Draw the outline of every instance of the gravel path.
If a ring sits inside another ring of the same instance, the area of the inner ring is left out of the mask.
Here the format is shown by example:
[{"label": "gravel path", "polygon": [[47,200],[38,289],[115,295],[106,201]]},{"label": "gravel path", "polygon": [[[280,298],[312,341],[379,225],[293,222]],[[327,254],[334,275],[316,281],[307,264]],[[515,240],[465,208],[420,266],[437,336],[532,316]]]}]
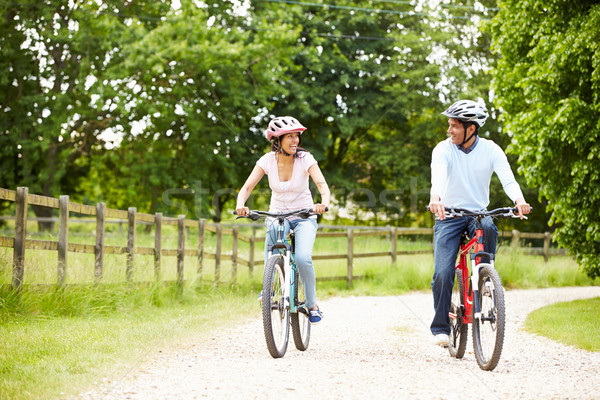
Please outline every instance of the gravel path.
[{"label": "gravel path", "polygon": [[[300,398],[352,399],[391,398],[428,399],[503,399],[508,398],[531,399],[600,399],[600,353],[587,352],[559,344],[545,338],[524,333],[522,326],[527,314],[535,309],[555,302],[600,296],[600,287],[535,289],[506,291],[507,322],[504,348],[499,365],[492,373],[480,370],[473,354],[470,327],[467,352],[462,360],[452,359],[446,350],[432,345],[428,325],[433,315],[432,296],[428,293],[416,293],[399,296],[334,298],[320,303],[326,317],[321,324],[313,327],[309,349],[305,352],[296,351],[291,338],[287,353],[283,359],[272,359],[265,346],[257,305],[257,318],[232,328],[216,332],[209,338],[196,343],[147,354],[140,367],[114,381],[105,380],[99,387],[75,398],[81,400],[130,399],[159,400],[166,399],[241,398],[245,399],[282,397],[286,400]],[[456,379],[460,377],[463,383],[458,387]]]}]

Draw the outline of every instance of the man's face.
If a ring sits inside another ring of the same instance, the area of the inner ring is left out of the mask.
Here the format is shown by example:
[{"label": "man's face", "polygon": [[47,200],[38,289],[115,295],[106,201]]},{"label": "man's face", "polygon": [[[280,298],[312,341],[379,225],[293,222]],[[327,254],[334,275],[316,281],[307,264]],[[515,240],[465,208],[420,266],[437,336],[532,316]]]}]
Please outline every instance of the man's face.
[{"label": "man's face", "polygon": [[[449,123],[448,134],[450,135],[452,143],[456,145],[461,145],[465,137],[465,130],[462,122],[454,118],[449,118],[448,123]],[[474,130],[474,126],[470,125],[467,129],[467,138],[472,134]]]}]

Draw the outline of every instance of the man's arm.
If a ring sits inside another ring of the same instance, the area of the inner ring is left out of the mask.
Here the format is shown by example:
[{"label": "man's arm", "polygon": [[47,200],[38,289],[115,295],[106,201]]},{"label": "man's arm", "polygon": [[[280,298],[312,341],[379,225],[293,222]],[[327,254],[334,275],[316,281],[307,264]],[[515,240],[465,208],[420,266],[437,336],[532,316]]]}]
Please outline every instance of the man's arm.
[{"label": "man's arm", "polygon": [[441,220],[445,219],[445,214],[444,205],[442,202],[441,197],[442,191],[447,180],[448,164],[443,152],[443,148],[439,145],[432,151],[431,172],[431,185],[429,209],[433,213]]},{"label": "man's arm", "polygon": [[496,145],[496,155],[494,158],[493,168],[503,186],[504,191],[515,204],[520,218],[524,218],[524,215],[529,214],[531,210],[530,206],[525,200],[519,185],[515,178],[509,163],[505,154],[500,147]]}]

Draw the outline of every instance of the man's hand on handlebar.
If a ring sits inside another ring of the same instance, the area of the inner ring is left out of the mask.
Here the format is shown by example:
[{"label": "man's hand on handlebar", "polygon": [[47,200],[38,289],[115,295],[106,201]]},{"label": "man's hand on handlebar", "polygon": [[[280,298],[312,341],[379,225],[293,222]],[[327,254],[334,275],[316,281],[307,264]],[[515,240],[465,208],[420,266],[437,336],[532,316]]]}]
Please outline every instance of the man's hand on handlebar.
[{"label": "man's hand on handlebar", "polygon": [[444,220],[446,217],[444,205],[439,197],[440,196],[431,196],[430,202],[428,207],[430,212],[431,212],[437,216],[439,220]]},{"label": "man's hand on handlebar", "polygon": [[522,198],[516,200],[515,204],[518,211],[518,217],[522,219],[526,219],[525,215],[530,213],[531,211],[531,206]]}]

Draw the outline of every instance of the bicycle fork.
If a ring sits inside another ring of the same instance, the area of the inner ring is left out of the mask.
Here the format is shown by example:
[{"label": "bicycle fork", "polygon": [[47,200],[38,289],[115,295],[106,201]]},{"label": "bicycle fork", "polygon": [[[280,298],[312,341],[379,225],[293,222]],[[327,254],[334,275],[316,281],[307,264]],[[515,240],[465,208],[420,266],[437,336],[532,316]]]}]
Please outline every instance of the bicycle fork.
[{"label": "bicycle fork", "polygon": [[[489,265],[494,269],[494,258],[493,254],[483,252],[479,252],[471,255],[472,268],[472,272],[470,286],[471,284],[472,292],[473,318],[478,320],[481,322],[487,319],[481,315],[481,306],[479,303],[479,273],[481,268],[476,259],[483,255],[489,257]],[[489,294],[493,296],[493,292]]]}]

